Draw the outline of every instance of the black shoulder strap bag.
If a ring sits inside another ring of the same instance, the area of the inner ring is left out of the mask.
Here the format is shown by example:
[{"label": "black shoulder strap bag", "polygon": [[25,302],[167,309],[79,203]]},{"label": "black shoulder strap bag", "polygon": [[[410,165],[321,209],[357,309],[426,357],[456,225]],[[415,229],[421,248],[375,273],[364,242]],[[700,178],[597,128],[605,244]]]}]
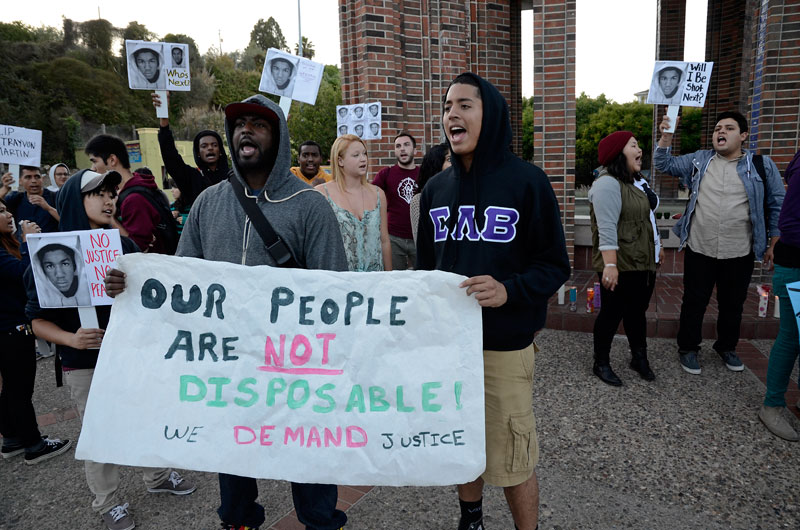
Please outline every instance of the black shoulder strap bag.
[{"label": "black shoulder strap bag", "polygon": [[228,179],[232,186],[235,194],[251,223],[258,233],[270,254],[280,267],[291,268],[299,268],[299,266],[286,245],[275,232],[271,225],[257,205],[256,201],[246,197],[244,189],[241,183],[232,173]]}]

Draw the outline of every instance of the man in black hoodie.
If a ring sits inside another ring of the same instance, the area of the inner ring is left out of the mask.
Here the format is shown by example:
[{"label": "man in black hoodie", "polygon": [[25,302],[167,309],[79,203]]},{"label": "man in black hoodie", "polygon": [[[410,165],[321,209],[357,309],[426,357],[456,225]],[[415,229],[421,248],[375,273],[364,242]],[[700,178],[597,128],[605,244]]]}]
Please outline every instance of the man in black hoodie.
[{"label": "man in black hoodie", "polygon": [[[189,208],[200,193],[205,189],[226,179],[229,169],[227,157],[222,140],[219,134],[212,130],[201,130],[193,139],[193,151],[196,168],[186,164],[176,148],[175,141],[169,126],[169,119],[162,117],[159,121],[160,128],[158,135],[159,144],[164,165],[168,173],[174,180],[181,194],[181,198],[185,206]],[[160,106],[162,103],[158,94],[152,93],[152,99],[155,106]]]},{"label": "man in black hoodie", "polygon": [[451,84],[445,97],[442,123],[452,154],[452,166],[428,182],[421,198],[417,261],[417,270],[443,270],[469,276],[461,285],[483,307],[483,331],[486,419],[486,471],[473,482],[457,486],[462,511],[458,530],[482,530],[482,493],[484,481],[503,488],[517,528],[531,530],[538,526],[538,485],[534,468],[538,460],[538,446],[532,404],[532,388],[534,365],[534,334],[544,326],[548,299],[569,277],[570,269],[557,201],[545,173],[539,168],[517,158],[510,150],[511,130],[507,103],[495,87],[473,73],[460,74]]}]

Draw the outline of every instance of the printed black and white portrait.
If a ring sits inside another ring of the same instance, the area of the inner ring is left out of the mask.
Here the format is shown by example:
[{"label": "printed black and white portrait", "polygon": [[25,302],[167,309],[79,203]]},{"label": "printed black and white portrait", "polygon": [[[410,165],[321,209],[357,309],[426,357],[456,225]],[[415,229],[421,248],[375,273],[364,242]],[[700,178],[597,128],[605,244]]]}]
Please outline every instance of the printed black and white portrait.
[{"label": "printed black and white portrait", "polygon": [[344,124],[343,125],[339,125],[338,130],[338,136],[342,136],[348,134],[348,126]]},{"label": "printed black and white portrait", "polygon": [[342,124],[347,122],[349,114],[349,110],[348,106],[344,105],[337,105],[337,123]]},{"label": "printed black and white portrait", "polygon": [[366,132],[366,139],[381,139],[381,133],[380,122],[374,121],[369,123]]},{"label": "printed black and white portrait", "polygon": [[372,120],[380,119],[381,111],[381,103],[379,102],[367,103],[367,119]]},{"label": "printed black and white portrait", "polygon": [[365,119],[364,109],[364,105],[354,105],[352,108],[352,112],[353,120],[356,121]]},{"label": "printed black and white portrait", "polygon": [[170,52],[171,58],[171,66],[174,68],[187,68],[187,61],[185,57],[184,45],[173,45]]},{"label": "printed black and white portrait", "polygon": [[364,138],[365,133],[364,124],[362,123],[358,123],[354,126],[353,130],[353,134],[357,135],[360,138]]},{"label": "printed black and white portrait", "polygon": [[80,241],[78,236],[55,233],[32,234],[27,237],[31,258],[31,264],[40,306],[44,308],[77,307],[91,306],[91,294],[85,274]]},{"label": "printed black and white portrait", "polygon": [[677,61],[658,61],[655,66],[647,99],[647,103],[663,105],[680,105],[686,78],[686,63]]},{"label": "printed black and white portrait", "polygon": [[162,90],[166,88],[166,80],[164,50],[163,44],[143,41],[134,41],[126,40],[126,49],[128,65],[129,88],[134,89],[144,89],[149,90],[158,89]]},{"label": "printed black and white portrait", "polygon": [[259,88],[260,91],[280,96],[292,97],[295,86],[295,82],[298,72],[299,57],[274,49],[270,49],[267,54]]}]

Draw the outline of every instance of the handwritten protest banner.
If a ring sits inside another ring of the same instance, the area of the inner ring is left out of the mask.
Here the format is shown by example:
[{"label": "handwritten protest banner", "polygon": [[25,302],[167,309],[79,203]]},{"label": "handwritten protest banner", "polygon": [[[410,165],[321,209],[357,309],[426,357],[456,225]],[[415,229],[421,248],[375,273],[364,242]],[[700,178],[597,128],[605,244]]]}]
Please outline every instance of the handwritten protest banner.
[{"label": "handwritten protest banner", "polygon": [[42,142],[42,131],[7,125],[0,125],[0,162],[10,164],[25,165],[39,167],[40,163]]},{"label": "handwritten protest banner", "polygon": [[122,255],[121,242],[118,229],[108,230],[91,230],[34,234],[29,234],[27,238],[31,256],[32,268],[40,306],[47,308],[70,307],[87,307],[101,305],[110,305],[114,302],[105,292],[104,279],[108,270],[114,266],[118,257]]},{"label": "handwritten protest banner", "polygon": [[442,485],[472,481],[484,471],[485,459],[481,309],[458,285],[464,277],[438,271],[354,273],[255,267],[168,256],[136,254],[120,257],[118,264],[126,273],[126,291],[117,297],[96,367],[76,458],[138,466],[162,466],[313,483],[396,485]]}]

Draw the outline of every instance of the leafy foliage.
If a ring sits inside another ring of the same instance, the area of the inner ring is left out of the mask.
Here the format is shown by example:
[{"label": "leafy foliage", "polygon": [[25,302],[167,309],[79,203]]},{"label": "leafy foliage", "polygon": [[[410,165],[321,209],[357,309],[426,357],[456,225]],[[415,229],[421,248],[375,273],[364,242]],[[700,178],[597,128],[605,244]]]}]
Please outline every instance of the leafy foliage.
[{"label": "leafy foliage", "polygon": [[340,71],[336,65],[326,65],[315,105],[310,105],[298,102],[293,102],[290,112],[288,124],[291,141],[293,160],[296,160],[300,144],[308,140],[316,141],[321,146],[323,159],[327,159],[332,145],[336,138],[336,106],[342,103]]},{"label": "leafy foliage", "polygon": [[269,17],[266,21],[259,19],[251,32],[251,40],[259,47],[265,51],[271,48],[276,48],[280,50],[289,51],[285,38],[279,25],[273,17]]},{"label": "leafy foliage", "polygon": [[[314,58],[315,52],[314,45],[307,37],[303,36],[302,39],[302,45],[303,49],[302,52],[302,56],[310,60]],[[295,54],[300,56],[299,50],[299,46],[295,43]]]}]

